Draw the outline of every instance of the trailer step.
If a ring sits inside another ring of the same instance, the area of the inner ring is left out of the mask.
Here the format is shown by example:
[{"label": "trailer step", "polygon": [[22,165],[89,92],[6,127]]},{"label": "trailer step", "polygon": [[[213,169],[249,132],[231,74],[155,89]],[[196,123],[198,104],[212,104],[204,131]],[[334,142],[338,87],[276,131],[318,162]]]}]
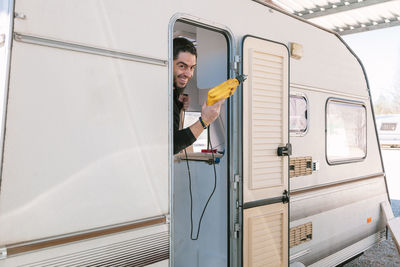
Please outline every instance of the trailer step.
[{"label": "trailer step", "polygon": [[400,239],[400,217],[394,217],[394,215],[390,205],[388,201],[385,202],[381,202],[381,208],[383,212],[384,219],[387,225],[390,230],[392,235],[392,239],[393,239],[397,249],[400,254],[400,247],[399,243]]}]

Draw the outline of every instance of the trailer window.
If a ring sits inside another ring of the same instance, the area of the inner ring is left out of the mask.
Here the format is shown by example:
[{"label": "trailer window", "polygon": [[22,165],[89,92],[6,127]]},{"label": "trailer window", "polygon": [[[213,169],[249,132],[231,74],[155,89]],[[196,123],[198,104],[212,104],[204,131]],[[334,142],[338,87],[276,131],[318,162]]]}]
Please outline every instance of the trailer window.
[{"label": "trailer window", "polygon": [[343,100],[329,99],[326,108],[326,146],[327,160],[329,164],[336,164],[357,161],[364,159],[366,156],[366,107],[361,103],[357,103]]},{"label": "trailer window", "polygon": [[307,113],[308,105],[306,97],[301,95],[291,95],[290,98],[290,131],[291,135],[297,136],[300,135],[304,135],[306,132],[308,128],[308,118]]}]

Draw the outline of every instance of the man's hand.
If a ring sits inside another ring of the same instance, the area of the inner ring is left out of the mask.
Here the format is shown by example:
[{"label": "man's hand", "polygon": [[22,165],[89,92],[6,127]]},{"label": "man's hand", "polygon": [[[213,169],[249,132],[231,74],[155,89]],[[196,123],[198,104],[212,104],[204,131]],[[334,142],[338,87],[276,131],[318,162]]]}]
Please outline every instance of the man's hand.
[{"label": "man's hand", "polygon": [[181,94],[178,99],[179,101],[183,103],[183,110],[185,110],[185,111],[189,108],[190,102],[190,96],[186,94]]},{"label": "man's hand", "polygon": [[202,107],[202,109],[201,116],[204,122],[208,124],[210,124],[217,119],[220,113],[220,110],[221,106],[225,101],[225,99],[223,99],[213,104],[215,105],[207,106],[205,101]]}]

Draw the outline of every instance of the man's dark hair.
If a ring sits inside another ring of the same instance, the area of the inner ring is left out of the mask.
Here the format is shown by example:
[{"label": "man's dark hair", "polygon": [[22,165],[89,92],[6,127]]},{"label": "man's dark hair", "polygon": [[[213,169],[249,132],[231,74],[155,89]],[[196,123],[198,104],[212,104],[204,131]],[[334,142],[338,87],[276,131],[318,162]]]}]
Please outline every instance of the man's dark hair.
[{"label": "man's dark hair", "polygon": [[175,60],[177,59],[180,52],[188,52],[196,56],[197,59],[197,52],[195,47],[192,42],[185,38],[178,37],[173,39],[173,59]]}]

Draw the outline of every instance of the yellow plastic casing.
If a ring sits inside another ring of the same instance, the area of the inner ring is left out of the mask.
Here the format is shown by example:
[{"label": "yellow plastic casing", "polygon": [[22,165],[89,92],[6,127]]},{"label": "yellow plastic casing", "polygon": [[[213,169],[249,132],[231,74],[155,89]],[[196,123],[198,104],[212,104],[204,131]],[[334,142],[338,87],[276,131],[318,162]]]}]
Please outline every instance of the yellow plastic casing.
[{"label": "yellow plastic casing", "polygon": [[238,79],[234,78],[232,78],[228,80],[209,90],[208,94],[207,103],[206,101],[207,106],[213,105],[220,100],[223,99],[230,97],[235,91],[239,83]]}]

